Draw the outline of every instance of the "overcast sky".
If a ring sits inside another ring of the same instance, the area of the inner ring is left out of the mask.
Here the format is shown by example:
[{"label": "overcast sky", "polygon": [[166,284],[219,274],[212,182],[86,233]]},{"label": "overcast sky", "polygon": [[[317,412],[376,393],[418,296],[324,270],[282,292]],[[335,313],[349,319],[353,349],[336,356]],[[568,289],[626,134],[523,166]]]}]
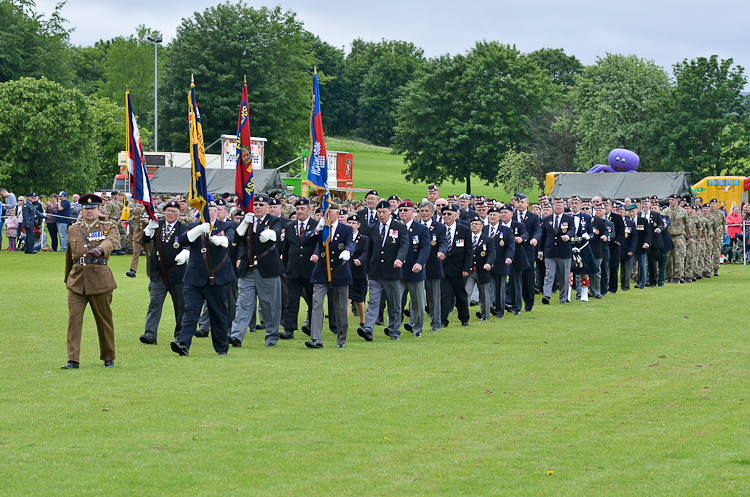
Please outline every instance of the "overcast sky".
[{"label": "overcast sky", "polygon": [[[286,0],[280,5],[297,13],[307,29],[331,44],[349,50],[350,41],[359,37],[370,42],[384,39],[409,41],[422,48],[428,57],[466,52],[479,40],[493,40],[514,45],[523,52],[530,52],[544,47],[564,49],[567,54],[576,56],[585,64],[591,64],[606,53],[635,54],[642,58],[651,59],[669,71],[675,62],[715,54],[722,58],[733,58],[735,63],[747,68],[750,63],[750,31],[747,26],[750,10],[750,2],[733,0],[713,2],[690,0],[675,1],[649,0],[618,2],[575,0],[500,1],[386,0],[364,2],[355,0]],[[75,30],[71,37],[72,44],[88,46],[99,40],[133,34],[137,25],[144,24],[165,34],[165,43],[172,39],[181,20],[220,2],[207,0],[69,0],[61,12]],[[37,12],[49,14],[59,0],[36,0]],[[248,1],[248,6],[277,5],[269,2]]]}]

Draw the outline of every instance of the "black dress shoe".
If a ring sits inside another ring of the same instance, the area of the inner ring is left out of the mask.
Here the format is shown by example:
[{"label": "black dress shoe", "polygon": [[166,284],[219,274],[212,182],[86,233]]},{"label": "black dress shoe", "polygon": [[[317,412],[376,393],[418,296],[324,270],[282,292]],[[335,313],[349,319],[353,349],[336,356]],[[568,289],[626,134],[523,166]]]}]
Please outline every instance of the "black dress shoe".
[{"label": "black dress shoe", "polygon": [[392,340],[399,341],[400,339],[400,337],[396,335],[391,335],[390,338]]},{"label": "black dress shoe", "polygon": [[266,343],[265,347],[274,347],[278,344],[274,343]]},{"label": "black dress shoe", "polygon": [[293,331],[286,331],[279,334],[280,339],[288,340],[289,339],[294,339],[294,335]]},{"label": "black dress shoe", "polygon": [[462,326],[464,327],[468,327],[469,326],[469,322],[462,322]]},{"label": "black dress shoe", "polygon": [[131,271],[126,272],[126,276],[133,278],[137,277],[136,276],[136,271],[133,270],[129,270]]},{"label": "black dress shoe", "polygon": [[265,329],[265,325],[262,323],[256,325],[256,330],[263,330]]},{"label": "black dress shoe", "polygon": [[443,328],[447,328],[449,325],[449,320],[447,320],[443,322],[442,321],[440,327]]},{"label": "black dress shoe", "polygon": [[408,309],[404,309],[403,312],[404,315],[408,317],[411,317],[410,310]]},{"label": "black dress shoe", "polygon": [[337,344],[337,346],[335,347],[340,348],[345,348],[345,344]]},{"label": "black dress shoe", "polygon": [[513,314],[518,316],[519,315],[522,313],[519,311],[513,311]]},{"label": "black dress shoe", "polygon": [[378,326],[382,326],[384,325],[384,321],[381,319],[377,319],[375,324]]},{"label": "black dress shoe", "polygon": [[232,336],[229,336],[229,343],[234,347],[240,348],[242,346],[242,342],[236,337]]},{"label": "black dress shoe", "polygon": [[415,338],[417,338],[422,337],[422,333],[421,332],[417,332],[413,334]]},{"label": "black dress shoe", "polygon": [[550,303],[550,298],[545,296],[544,296],[542,300],[542,303],[545,305],[549,305]]},{"label": "black dress shoe", "polygon": [[189,354],[187,347],[183,344],[176,341],[174,341],[170,343],[171,350],[176,353],[177,353],[181,356],[188,356]]},{"label": "black dress shoe", "polygon": [[315,349],[319,349],[323,348],[323,344],[321,343],[315,343],[311,341],[306,341],[305,343],[306,347]]},{"label": "black dress shoe", "polygon": [[209,336],[209,332],[208,331],[204,331],[198,330],[194,335],[195,338],[205,338]]},{"label": "black dress shoe", "polygon": [[158,344],[156,339],[144,334],[140,336],[140,342],[146,344],[150,344],[154,345]]},{"label": "black dress shoe", "polygon": [[504,319],[504,313],[502,314],[497,315],[495,316],[499,319]]},{"label": "black dress shoe", "polygon": [[390,337],[391,336],[391,332],[390,332],[389,328],[385,328],[384,331],[385,335]]},{"label": "black dress shoe", "polygon": [[302,332],[308,336],[310,336],[310,330],[309,326],[303,325],[301,328]]},{"label": "black dress shoe", "polygon": [[79,367],[79,363],[77,362],[72,361],[68,361],[66,365],[62,366],[61,369],[78,369]]},{"label": "black dress shoe", "polygon": [[477,311],[476,314],[477,318],[481,319],[482,316],[481,311]]},{"label": "black dress shoe", "polygon": [[373,341],[373,340],[372,336],[368,334],[364,328],[360,326],[357,330],[358,335],[367,341]]},{"label": "black dress shoe", "polygon": [[114,361],[112,360],[106,360],[105,362],[104,360],[103,367],[106,368],[113,368],[114,366]]},{"label": "black dress shoe", "polygon": [[218,351],[217,356],[227,356],[227,352],[219,352]]},{"label": "black dress shoe", "polygon": [[412,325],[409,323],[405,323],[404,325],[404,329],[407,331],[412,332]]}]

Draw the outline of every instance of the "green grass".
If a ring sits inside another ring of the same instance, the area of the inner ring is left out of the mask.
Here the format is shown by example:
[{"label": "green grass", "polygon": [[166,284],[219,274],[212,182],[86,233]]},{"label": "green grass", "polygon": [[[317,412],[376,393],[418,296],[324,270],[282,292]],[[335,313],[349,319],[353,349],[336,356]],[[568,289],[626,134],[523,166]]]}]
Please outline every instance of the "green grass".
[{"label": "green grass", "polygon": [[[383,198],[395,193],[401,198],[407,198],[418,201],[427,196],[427,183],[422,182],[414,184],[406,181],[402,172],[405,167],[403,160],[403,155],[392,153],[390,148],[376,146],[352,140],[336,138],[326,138],[326,146],[328,150],[347,151],[354,155],[353,174],[354,188],[376,189]],[[485,185],[478,178],[472,177],[472,193],[507,201],[514,192],[506,192],[502,189],[493,188]],[[465,182],[447,183],[440,185],[441,196],[445,197],[450,194],[460,194],[466,192]],[[531,199],[535,199],[539,191],[527,192]],[[364,199],[364,193],[355,193],[355,199]]]},{"label": "green grass", "polygon": [[139,344],[149,298],[142,265],[137,280],[124,277],[130,257],[116,257],[110,262],[120,286],[114,293],[117,357],[114,370],[102,369],[92,315],[86,311],[80,370],[64,371],[67,313],[62,254],[0,253],[0,274],[4,275],[3,367],[0,379],[0,495],[37,495],[335,495],[747,495],[750,490],[750,455],[746,286],[750,268],[723,266],[720,277],[687,285],[631,291],[584,304],[536,306],[531,314],[457,327],[391,343],[378,326],[374,342],[368,344],[356,335],[354,316],[346,349],[336,349],[333,334],[325,331],[323,351],[305,349],[301,335],[272,349],[263,348],[262,333],[248,335],[244,345],[219,359],[207,339],[195,339],[190,357],[178,357],[168,349],[173,319],[167,302],[157,347]]}]

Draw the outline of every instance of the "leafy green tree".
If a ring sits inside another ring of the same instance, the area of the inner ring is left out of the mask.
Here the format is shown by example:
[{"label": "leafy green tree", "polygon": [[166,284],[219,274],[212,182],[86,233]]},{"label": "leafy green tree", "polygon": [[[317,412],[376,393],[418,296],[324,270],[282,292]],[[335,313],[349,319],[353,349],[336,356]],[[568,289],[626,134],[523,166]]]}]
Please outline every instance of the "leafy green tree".
[{"label": "leafy green tree", "polygon": [[98,92],[106,80],[105,75],[106,56],[110,42],[98,41],[91,47],[81,47],[77,46],[71,47],[70,54],[71,65],[75,75],[73,82],[75,88],[82,92],[85,95],[92,95]]},{"label": "leafy green tree", "polygon": [[[97,95],[111,100],[120,104],[124,109],[124,98],[126,87],[130,90],[135,114],[141,118],[144,124],[153,123],[154,95],[154,48],[152,43],[147,40],[148,36],[155,36],[160,34],[142,25],[136,29],[137,34],[129,37],[119,37],[111,40],[107,49],[104,67],[103,82]],[[166,51],[160,47],[159,51],[158,64],[160,73],[166,58]]]},{"label": "leafy green tree", "polygon": [[348,83],[346,77],[346,67],[343,49],[336,48],[320,40],[318,36],[305,32],[305,39],[311,43],[312,49],[315,56],[320,86],[324,133],[328,136],[341,136],[346,134],[353,110],[347,98]]},{"label": "leafy green tree", "polygon": [[695,181],[707,176],[748,174],[746,159],[750,156],[750,102],[741,92],[748,81],[741,66],[733,66],[733,59],[720,60],[714,55],[707,59],[703,57],[678,63],[673,66],[676,85],[668,94],[662,119],[654,126],[654,135],[663,157],[660,166],[661,170],[688,170]]},{"label": "leafy green tree", "polygon": [[532,189],[538,187],[539,183],[537,179],[537,166],[533,155],[524,151],[509,148],[504,156],[500,161],[498,167],[498,180],[504,186],[505,190],[512,193]]},{"label": "leafy green tree", "polygon": [[528,145],[526,150],[532,155],[535,165],[534,175],[540,188],[544,188],[547,172],[573,172],[577,170],[575,162],[577,145],[579,140],[575,132],[576,118],[574,111],[569,99],[564,98],[555,105],[544,109],[529,119],[526,126],[529,137]]},{"label": "leafy green tree", "polygon": [[414,182],[423,181],[439,183],[446,181],[467,181],[467,192],[471,192],[471,176],[475,175],[488,184],[498,185],[498,166],[509,146],[520,147],[526,146],[529,138],[526,126],[527,119],[559,98],[559,89],[543,71],[528,57],[522,54],[514,47],[493,42],[479,42],[467,55],[443,56],[429,61],[415,79],[407,84],[398,106],[398,123],[394,140],[394,151],[404,154],[406,167],[403,172],[407,180]]},{"label": "leafy green tree", "polygon": [[551,77],[553,82],[563,88],[563,92],[567,92],[569,88],[575,85],[576,75],[581,74],[584,67],[582,63],[574,56],[570,56],[566,55],[563,49],[555,49],[543,48],[529,54],[529,57],[544,71]]},{"label": "leafy green tree", "polygon": [[370,47],[366,56],[360,60],[368,60],[368,69],[362,80],[358,100],[358,135],[378,145],[390,145],[396,123],[396,110],[399,96],[405,84],[414,78],[415,74],[424,63],[423,52],[411,43],[404,42],[384,41]]},{"label": "leafy green tree", "polygon": [[[302,27],[292,11],[282,12],[280,7],[254,9],[242,3],[234,4],[224,3],[208,9],[182,21],[169,48],[170,53],[163,72],[160,115],[160,141],[175,151],[188,151],[187,97],[191,75],[195,76],[197,101],[201,114],[205,145],[209,145],[223,133],[232,135],[236,132],[243,77],[247,77],[251,134],[269,139],[266,145],[266,167],[277,167],[299,154],[299,148],[308,142],[311,99],[311,81],[315,55]],[[208,151],[220,152],[218,145]]]},{"label": "leafy green tree", "polygon": [[67,21],[63,19],[60,12],[66,2],[59,3],[48,19],[36,12],[34,0],[0,0],[0,82],[27,77],[37,78],[43,76],[58,82],[66,87],[71,87],[74,75],[69,61],[68,50],[69,31],[63,26]]},{"label": "leafy green tree", "polygon": [[605,164],[610,150],[616,148],[626,148],[639,154],[641,161],[639,170],[649,170],[657,165],[658,158],[648,145],[650,129],[663,113],[662,102],[669,89],[669,77],[663,69],[651,61],[640,59],[633,55],[625,56],[608,53],[604,58],[597,58],[595,65],[587,66],[577,80],[577,84],[570,89],[570,94],[578,119],[575,130],[580,139],[577,149],[577,163],[579,170],[587,170],[599,163]]},{"label": "leafy green tree", "polygon": [[57,192],[63,189],[78,191],[86,191],[96,186],[100,165],[96,150],[96,137],[95,122],[89,101],[79,90],[65,89],[59,84],[47,79],[22,78],[17,80],[0,83],[0,182],[15,190],[24,192],[34,190],[45,193]]}]

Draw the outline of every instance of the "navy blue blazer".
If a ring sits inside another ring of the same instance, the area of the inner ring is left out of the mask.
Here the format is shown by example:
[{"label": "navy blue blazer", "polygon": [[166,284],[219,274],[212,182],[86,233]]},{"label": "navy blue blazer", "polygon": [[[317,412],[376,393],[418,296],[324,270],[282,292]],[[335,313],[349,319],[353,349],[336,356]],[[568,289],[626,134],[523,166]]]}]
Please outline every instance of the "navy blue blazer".
[{"label": "navy blue blazer", "polygon": [[[167,279],[168,284],[172,284],[183,281],[184,276],[186,269],[186,265],[176,265],[175,258],[183,249],[179,242],[179,238],[187,229],[186,225],[178,221],[175,222],[174,228],[167,241],[162,241],[162,235],[166,221],[162,218],[158,223],[159,225],[151,238],[144,233],[140,242],[145,244],[155,240],[148,260],[149,268],[149,277],[151,281],[163,280],[159,257],[163,260],[166,271],[168,272]],[[231,257],[228,256],[226,264],[232,264]],[[162,251],[158,250],[161,245]],[[228,245],[231,247],[232,243]]]},{"label": "navy blue blazer", "polygon": [[[537,215],[528,210],[527,210],[521,221],[527,233],[528,239],[524,242],[523,247],[527,257],[527,260],[532,264],[536,257],[537,251],[540,244],[542,235],[541,220]],[[519,212],[515,211],[512,218],[517,221]],[[536,240],[537,243],[536,247],[529,244],[532,239]]]},{"label": "navy blue blazer", "polygon": [[637,237],[636,230],[636,224],[628,216],[622,221],[624,222],[623,231],[623,243],[620,249],[620,261],[630,259],[629,253],[635,254],[636,250]]},{"label": "navy blue blazer", "polygon": [[560,225],[556,231],[554,228],[554,214],[546,217],[542,220],[542,241],[543,253],[545,258],[572,258],[572,245],[570,240],[566,241],[561,240],[563,235],[572,237],[575,231],[575,226],[573,216],[562,213],[560,220]]},{"label": "navy blue blazer", "polygon": [[462,272],[470,273],[472,265],[473,259],[471,240],[471,231],[469,227],[461,224],[456,221],[455,233],[452,246],[451,245],[445,259],[442,261],[443,265],[443,269],[446,277],[463,278]]},{"label": "navy blue blazer", "polygon": [[494,265],[496,261],[495,243],[488,235],[480,233],[479,241],[477,245],[473,250],[473,262],[472,271],[477,273],[478,281],[483,284],[490,283],[491,279],[491,270],[484,270],[484,264]]},{"label": "navy blue blazer", "polygon": [[647,253],[649,249],[644,249],[643,245],[648,243],[650,248],[652,241],[651,223],[641,214],[638,214],[635,222],[636,226],[636,237],[637,237],[635,250],[635,254],[640,254]]},{"label": "navy blue blazer", "polygon": [[[232,262],[228,255],[228,248],[217,246],[210,242],[207,235],[201,235],[191,243],[187,235],[188,231],[202,223],[198,221],[189,224],[187,228],[179,237],[180,246],[190,248],[190,257],[184,277],[182,282],[195,286],[203,286],[208,285],[208,271],[202,253],[203,244],[207,247],[214,272],[214,279],[215,285],[221,285],[235,280],[235,274],[232,266]],[[222,235],[227,237],[230,247],[234,240],[235,234],[233,224],[223,221],[216,221],[210,235]],[[200,242],[203,237],[204,243]]]},{"label": "navy blue blazer", "polygon": [[[418,221],[414,219],[407,231],[409,241],[406,261],[403,266],[402,271],[404,281],[409,282],[416,282],[426,280],[426,273],[425,266],[431,251],[430,240],[430,233],[427,227],[423,225]],[[422,270],[417,273],[412,272],[412,268],[416,264],[421,264]]]},{"label": "navy blue blazer", "polygon": [[[369,256],[368,252],[369,248],[369,237],[358,231],[358,232],[355,238],[352,234],[355,245],[355,249],[352,253],[349,263],[353,279],[367,279],[367,269],[369,260]],[[361,264],[358,266],[354,264],[355,259],[359,260]]]},{"label": "navy blue blazer", "polygon": [[438,252],[447,255],[449,242],[446,232],[446,226],[433,217],[429,227],[429,235],[430,251],[425,268],[426,274],[426,279],[442,279],[445,275],[442,262],[437,256]]},{"label": "navy blue blazer", "polygon": [[512,267],[515,271],[523,271],[532,265],[533,259],[529,261],[524,245],[528,243],[528,234],[523,223],[520,223],[515,220],[511,222],[510,230],[512,231],[512,238],[519,237],[523,240],[521,243],[516,243],[515,255],[514,255]]},{"label": "navy blue blazer", "polygon": [[313,236],[315,228],[318,223],[314,218],[310,217],[306,222],[304,233],[299,233],[299,221],[293,221],[284,228],[284,238],[282,248],[282,254],[285,271],[287,278],[296,279],[302,278],[308,280],[311,278],[313,269],[316,264],[309,260],[315,251],[316,241]]},{"label": "navy blue blazer", "polygon": [[323,238],[322,233],[315,235],[317,242],[316,254],[318,254],[319,258],[312,273],[312,284],[327,284],[327,269],[326,254],[330,252],[331,284],[335,287],[348,286],[352,285],[353,281],[349,262],[339,259],[339,255],[345,250],[353,254],[356,248],[353,238],[353,228],[338,221],[327,252],[323,246]]},{"label": "navy blue blazer", "polygon": [[375,222],[368,228],[370,260],[368,264],[368,274],[371,279],[380,280],[402,280],[402,268],[395,268],[392,264],[398,259],[405,263],[409,242],[406,226],[400,222],[391,220],[384,241],[380,234],[380,221]]},{"label": "navy blue blazer", "polygon": [[[514,240],[513,231],[509,228],[498,223],[497,230],[493,239],[492,238],[495,249],[495,262],[491,270],[491,274],[496,275],[510,275],[510,265],[505,264],[506,259],[514,260],[516,249],[516,244]],[[482,229],[489,236],[490,225]]]}]

